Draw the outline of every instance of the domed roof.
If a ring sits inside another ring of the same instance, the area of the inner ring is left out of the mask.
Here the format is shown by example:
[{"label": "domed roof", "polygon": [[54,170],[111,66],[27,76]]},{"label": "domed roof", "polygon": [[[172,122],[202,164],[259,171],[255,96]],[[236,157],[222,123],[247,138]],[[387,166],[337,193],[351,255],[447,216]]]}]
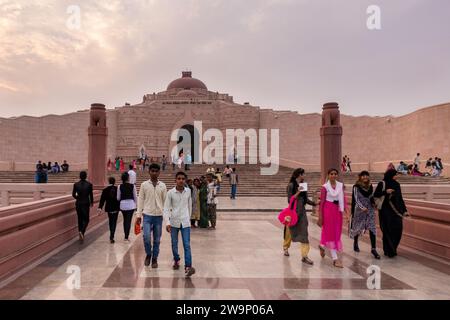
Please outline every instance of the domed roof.
[{"label": "domed roof", "polygon": [[178,96],[185,96],[187,97],[192,96],[196,96],[198,95],[195,91],[191,90],[185,89],[180,91],[175,95]]},{"label": "domed roof", "polygon": [[182,77],[171,82],[167,88],[167,90],[176,89],[186,89],[186,90],[198,88],[196,89],[203,89],[207,90],[207,88],[205,84],[201,81],[192,77],[192,72],[188,71],[184,71],[186,72],[182,72]]}]

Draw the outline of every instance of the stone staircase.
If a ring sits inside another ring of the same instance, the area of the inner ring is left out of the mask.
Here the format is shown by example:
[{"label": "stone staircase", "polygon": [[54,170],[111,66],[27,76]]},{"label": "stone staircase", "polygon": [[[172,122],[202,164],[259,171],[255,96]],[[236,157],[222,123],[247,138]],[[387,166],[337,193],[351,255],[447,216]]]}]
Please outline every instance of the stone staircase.
[{"label": "stone staircase", "polygon": [[[293,169],[284,167],[280,167],[278,174],[270,176],[262,176],[260,173],[260,165],[235,165],[239,177],[238,196],[269,197],[285,196],[285,190]],[[34,172],[0,172],[0,183],[34,183]],[[425,184],[429,185],[444,184],[450,184],[450,178],[441,177],[437,178],[433,177],[401,176],[398,181],[403,184]],[[75,183],[78,179],[78,171],[58,174],[49,174],[49,183]],[[174,175],[178,170],[177,167],[174,172],[170,165],[167,170],[161,172],[160,178],[169,188],[173,187],[175,182]],[[320,185],[320,172],[307,172],[306,177],[311,192],[318,189]],[[194,165],[187,173],[189,178],[197,177],[205,174],[209,165]],[[220,196],[229,196],[231,189],[229,182],[225,178],[221,186]],[[346,184],[353,184],[357,177],[357,173],[351,173],[340,176]],[[137,184],[138,190],[141,183],[149,178],[148,172],[137,171]],[[372,173],[372,181],[377,182],[383,178],[383,173]],[[115,177],[116,181],[120,181],[120,172],[113,171],[107,174]]]}]

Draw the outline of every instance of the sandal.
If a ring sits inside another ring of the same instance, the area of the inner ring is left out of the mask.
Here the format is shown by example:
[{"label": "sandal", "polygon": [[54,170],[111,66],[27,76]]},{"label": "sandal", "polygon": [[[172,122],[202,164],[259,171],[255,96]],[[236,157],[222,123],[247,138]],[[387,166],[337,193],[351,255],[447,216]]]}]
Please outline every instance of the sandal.
[{"label": "sandal", "polygon": [[302,260],[302,262],[308,265],[312,265],[310,266],[314,265],[314,262],[310,259],[307,257],[303,257]]},{"label": "sandal", "polygon": [[290,256],[290,255],[287,249],[285,249],[284,252],[284,256],[288,256],[286,257]]},{"label": "sandal", "polygon": [[344,267],[341,261],[337,260],[334,260],[333,262],[333,266],[337,268],[344,268]]},{"label": "sandal", "polygon": [[371,252],[375,259],[379,259],[381,258],[377,251],[375,250],[377,249],[372,249]]},{"label": "sandal", "polygon": [[323,259],[325,256],[325,249],[321,246],[319,244],[320,255]]}]

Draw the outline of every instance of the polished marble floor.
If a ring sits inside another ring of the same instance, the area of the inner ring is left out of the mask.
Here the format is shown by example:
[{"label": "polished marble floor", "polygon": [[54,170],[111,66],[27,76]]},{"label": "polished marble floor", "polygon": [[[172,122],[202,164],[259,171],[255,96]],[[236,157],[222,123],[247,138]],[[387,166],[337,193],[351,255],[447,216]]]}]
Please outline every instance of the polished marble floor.
[{"label": "polished marble floor", "polygon": [[[84,244],[74,242],[42,263],[0,289],[0,299],[197,299],[353,299],[450,299],[450,264],[417,252],[402,249],[398,258],[374,260],[369,252],[369,245],[361,243],[361,253],[354,253],[351,249],[351,240],[344,234],[343,269],[334,268],[329,257],[322,259],[317,248],[320,230],[313,222],[313,217],[310,224],[311,259],[315,262],[314,266],[303,265],[300,260],[299,244],[292,244],[290,258],[282,255],[282,229],[273,213],[255,211],[259,208],[268,208],[267,199],[239,199],[235,204],[226,204],[227,209],[235,206],[253,213],[237,212],[221,212],[218,217],[217,230],[192,229],[191,244],[193,252],[193,264],[198,272],[190,279],[185,279],[183,271],[172,271],[170,238],[167,233],[163,233],[158,270],[143,266],[145,255],[141,236],[131,238],[131,242],[122,241],[122,231],[119,226],[115,244],[110,244],[106,223],[89,232]],[[381,288],[372,290],[367,287],[367,268],[372,265],[380,266]],[[80,288],[73,287],[73,274],[67,273],[75,267],[80,269]],[[282,199],[274,200],[274,209],[282,204]]]}]

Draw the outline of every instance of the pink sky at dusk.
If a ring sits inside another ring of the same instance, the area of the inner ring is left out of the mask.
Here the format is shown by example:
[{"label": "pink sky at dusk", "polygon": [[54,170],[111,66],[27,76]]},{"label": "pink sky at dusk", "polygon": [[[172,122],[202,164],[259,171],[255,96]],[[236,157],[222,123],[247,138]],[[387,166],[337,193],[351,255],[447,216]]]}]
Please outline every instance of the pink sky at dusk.
[{"label": "pink sky at dusk", "polygon": [[[193,76],[205,82],[209,90],[232,94],[238,103],[248,102],[260,107],[297,111],[301,113],[320,112],[322,104],[329,101],[339,101],[342,113],[356,115],[402,115],[424,107],[450,101],[450,2],[446,0],[356,0],[336,1],[314,0],[141,0],[129,1],[107,0],[68,1],[64,0],[20,1],[0,0],[0,117],[27,115],[62,114],[88,108],[92,102],[101,102],[112,108],[128,103],[139,103],[145,93],[164,91],[170,81],[180,76],[182,70],[192,70]],[[368,30],[366,9],[370,4],[381,7],[381,30]],[[66,12],[69,5],[80,5],[81,28],[77,31],[67,28],[66,23],[70,15]]]}]

